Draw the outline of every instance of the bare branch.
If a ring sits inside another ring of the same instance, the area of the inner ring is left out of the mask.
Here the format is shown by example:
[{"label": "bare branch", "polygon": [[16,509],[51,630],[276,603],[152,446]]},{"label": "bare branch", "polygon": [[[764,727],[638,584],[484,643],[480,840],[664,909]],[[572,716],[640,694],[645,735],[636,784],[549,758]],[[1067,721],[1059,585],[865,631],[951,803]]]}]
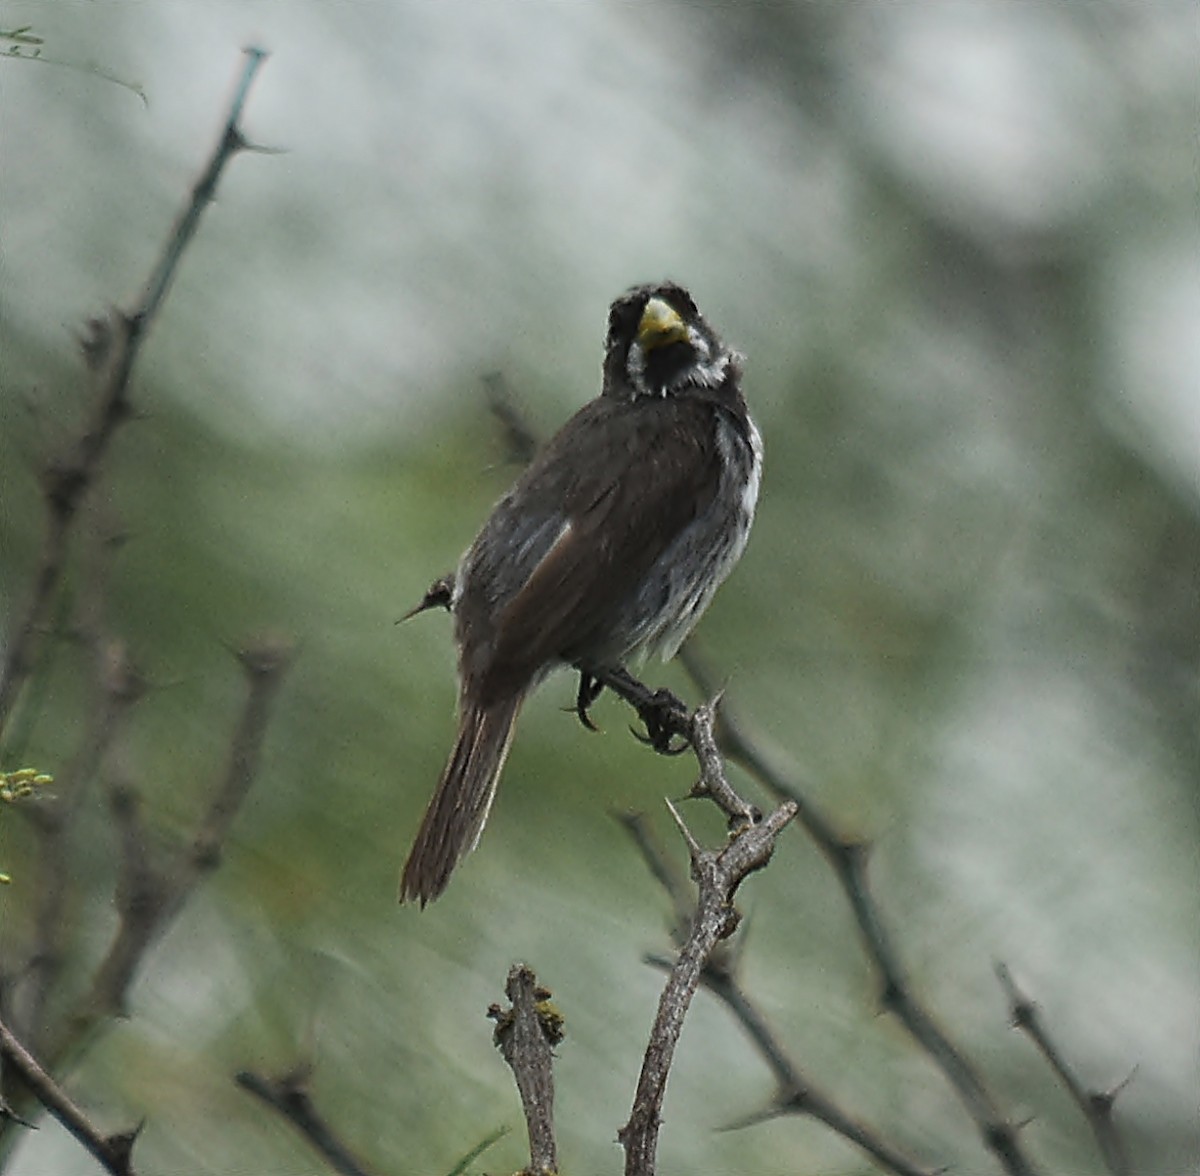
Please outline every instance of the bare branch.
[{"label": "bare branch", "polygon": [[97,477],[103,459],[119,426],[130,416],[129,382],[140,348],[166,294],[183,253],[193,237],[205,207],[213,199],[219,177],[233,155],[249,146],[239,126],[249,88],[266,54],[260,49],[247,49],[247,59],[219,141],[170,236],[137,306],[131,312],[115,312],[90,324],[90,333],[84,344],[85,357],[96,372],[99,384],[90,415],[65,457],[49,465],[43,478],[43,497],[47,511],[47,525],[28,603],[16,622],[7,643],[7,654],[0,672],[0,734],[4,729],[21,689],[32,670],[64,572],[70,537],[81,504]]},{"label": "bare branch", "polygon": [[540,443],[539,439],[527,420],[524,413],[518,404],[506,379],[500,371],[486,374],[483,380],[489,407],[503,428],[510,462],[522,465],[528,464],[537,453]]},{"label": "bare branch", "polygon": [[280,639],[264,638],[239,651],[237,655],[247,678],[248,692],[232,743],[226,773],[189,848],[172,861],[157,866],[150,857],[147,838],[141,823],[136,793],[121,783],[110,789],[110,807],[120,833],[121,872],[116,896],[120,922],[108,952],[93,977],[91,988],[68,1019],[67,1033],[76,1037],[100,1019],[123,1014],[128,988],[146,951],[175,917],[200,882],[219,864],[223,843],[255,777],[272,704],[290,661],[291,649]]},{"label": "bare branch", "polygon": [[1074,1072],[1050,1036],[1043,1022],[1038,1005],[1018,986],[1008,967],[1001,962],[996,964],[996,974],[1009,1002],[1013,1025],[1024,1032],[1036,1046],[1084,1116],[1092,1131],[1106,1167],[1113,1176],[1130,1176],[1131,1170],[1124,1141],[1113,1120],[1113,1109],[1116,1098],[1129,1080],[1108,1091],[1088,1090]]},{"label": "bare branch", "polygon": [[753,824],[761,820],[761,813],[737,794],[730,785],[726,776],[723,759],[714,736],[714,726],[721,696],[716,696],[710,704],[700,706],[693,712],[688,728],[688,739],[701,766],[701,775],[690,793],[694,798],[705,797],[713,801],[724,813],[732,828]]},{"label": "bare branch", "polygon": [[[881,1006],[894,1015],[941,1071],[974,1121],[981,1138],[1009,1176],[1035,1176],[1037,1170],[1019,1142],[1017,1127],[1008,1121],[974,1065],[950,1039],[912,989],[868,883],[869,844],[842,836],[798,787],[773,768],[745,732],[727,705],[717,714],[717,739],[724,752],[776,795],[795,804],[797,818],[829,862],[849,902],[865,950],[881,978]],[[694,651],[684,649],[683,664],[702,690],[712,690],[712,677]]]},{"label": "bare branch", "polygon": [[234,155],[243,150],[252,149],[241,128],[241,116],[256,74],[267,57],[267,52],[259,47],[249,46],[243,50],[246,60],[218,141],[202,174],[193,187],[190,201],[179,216],[168,239],[167,245],[148,281],[139,305],[129,318],[140,334],[158,311],[178,268],[181,257],[194,236],[204,211],[215,198],[218,182],[227,164]]},{"label": "bare branch", "polygon": [[528,1131],[531,1160],[523,1176],[556,1176],[559,1170],[553,1120],[554,1087],[552,1069],[554,1048],[563,1038],[563,1018],[550,1002],[551,992],[537,985],[535,973],[527,966],[519,965],[510,970],[505,990],[511,1006],[506,1010],[493,1003],[487,1015],[497,1023],[493,1039],[512,1071],[520,1094]]},{"label": "bare branch", "polygon": [[701,848],[686,834],[692,858],[692,873],[699,886],[697,906],[688,935],[682,946],[661,997],[643,1064],[630,1117],[618,1136],[626,1152],[625,1176],[654,1176],[657,1140],[667,1079],[681,1028],[706,962],[717,945],[735,931],[739,919],[732,900],[744,877],[768,863],[778,835],[795,814],[795,806],[787,801],[760,823],[740,829],[719,854]]},{"label": "bare branch", "polygon": [[[706,957],[699,981],[727,1005],[762,1053],[777,1079],[777,1095],[774,1105],[751,1122],[788,1113],[805,1114],[819,1120],[872,1157],[884,1169],[900,1176],[934,1176],[887,1144],[876,1132],[850,1115],[825,1094],[794,1065],[736,981],[737,954],[718,942]],[[671,937],[682,949],[693,914],[683,883],[659,846],[654,842],[644,820],[634,813],[619,818],[637,845],[650,870],[671,897],[674,924]],[[697,713],[690,729],[693,747],[702,765],[701,782],[725,779],[720,754],[712,735],[713,707],[705,707]],[[670,973],[676,964],[673,960],[652,956],[645,961]],[[737,797],[722,810],[740,812],[744,803]]]},{"label": "bare branch", "polygon": [[12,1023],[40,1055],[53,1058],[45,1010],[62,968],[65,946],[68,894],[72,873],[69,866],[70,836],[93,781],[136,702],[144,695],[145,683],[130,659],[124,643],[89,634],[97,665],[95,698],[80,745],[65,770],[57,775],[53,795],[41,797],[26,810],[39,840],[33,947],[10,993]]},{"label": "bare branch", "polygon": [[0,1054],[41,1105],[63,1125],[112,1176],[135,1176],[132,1160],[132,1150],[140,1129],[112,1135],[105,1134],[95,1126],[5,1025],[0,1020]]},{"label": "bare branch", "polygon": [[[718,954],[702,972],[702,985],[725,1003],[755,1044],[778,1081],[776,1098],[770,1107],[743,1120],[727,1125],[725,1129],[735,1129],[787,1114],[806,1115],[822,1123],[872,1158],[881,1169],[902,1176],[936,1176],[935,1170],[919,1165],[889,1144],[873,1129],[842,1108],[832,1097],[825,1093],[794,1064],[762,1016],[737,982],[733,968],[720,967]],[[672,961],[651,955],[645,962],[669,971]]]},{"label": "bare branch", "polygon": [[[240,655],[251,679],[250,695],[233,745],[229,770],[189,851],[163,863],[152,856],[132,789],[117,784],[109,793],[122,850],[116,899],[120,926],[87,994],[50,1034],[44,1013],[61,970],[66,902],[68,837],[92,779],[99,775],[123,718],[144,687],[120,643],[109,640],[98,620],[103,578],[84,571],[82,634],[96,658],[99,688],[84,738],[68,772],[58,774],[60,794],[30,812],[41,840],[42,885],[37,888],[39,906],[32,957],[3,993],[16,1016],[28,1027],[37,1053],[55,1070],[67,1053],[85,1048],[100,1020],[122,1011],[128,986],[145,952],[205,874],[218,864],[222,843],[254,777],[268,710],[288,658],[281,644],[269,642]],[[82,424],[56,460],[48,462],[41,478],[46,524],[28,601],[14,623],[0,671],[0,731],[4,730],[40,661],[53,612],[68,599],[62,590],[69,549],[85,504],[94,502],[106,458],[119,428],[133,414],[129,382],[142,345],[230,158],[242,150],[253,149],[239,126],[250,88],[266,54],[250,48],[218,141],[170,234],[135,307],[90,320],[80,341],[85,366],[95,384]],[[132,1173],[130,1156],[136,1134],[104,1136],[94,1129],[7,1026],[0,1026],[0,1055],[24,1081],[15,1088],[20,1102],[39,1101],[68,1127],[110,1172]],[[0,1102],[0,1131],[20,1120],[9,1104]],[[100,546],[111,548],[111,535]]]},{"label": "bare branch", "polygon": [[239,1072],[235,1078],[237,1084],[259,1099],[287,1120],[333,1170],[343,1176],[371,1176],[370,1170],[359,1161],[339,1138],[316,1109],[308,1089],[311,1067],[304,1065],[276,1078],[268,1078],[248,1070]]},{"label": "bare branch", "polygon": [[224,780],[213,799],[191,847],[190,867],[196,877],[211,872],[219,864],[221,851],[230,829],[256,777],[272,706],[292,658],[292,643],[284,637],[268,635],[252,640],[234,651],[246,677],[249,689],[240,719],[232,740],[229,759]]}]

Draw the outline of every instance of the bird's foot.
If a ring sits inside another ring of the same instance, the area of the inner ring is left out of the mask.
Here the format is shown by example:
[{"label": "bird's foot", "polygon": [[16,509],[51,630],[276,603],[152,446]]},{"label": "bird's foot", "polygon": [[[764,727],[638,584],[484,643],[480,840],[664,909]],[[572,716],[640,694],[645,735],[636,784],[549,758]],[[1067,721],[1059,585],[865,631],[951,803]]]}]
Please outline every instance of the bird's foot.
[{"label": "bird's foot", "polygon": [[633,729],[634,736],[661,754],[679,755],[690,746],[690,713],[687,706],[667,688],[651,690],[623,668],[591,667],[575,664],[580,676],[580,683],[574,711],[585,727],[595,730],[587,710],[606,686],[634,708],[645,727],[645,734]]},{"label": "bird's foot", "polygon": [[645,735],[633,730],[634,736],[661,754],[674,756],[683,753],[690,745],[688,731],[690,714],[686,705],[668,689],[662,688],[654,691],[635,705],[645,728]]}]

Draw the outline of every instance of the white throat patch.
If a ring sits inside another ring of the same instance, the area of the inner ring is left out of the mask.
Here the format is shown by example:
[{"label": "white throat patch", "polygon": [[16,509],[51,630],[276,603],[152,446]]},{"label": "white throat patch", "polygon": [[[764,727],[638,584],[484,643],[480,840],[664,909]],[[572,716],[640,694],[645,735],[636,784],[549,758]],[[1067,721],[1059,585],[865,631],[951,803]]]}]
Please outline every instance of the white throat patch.
[{"label": "white throat patch", "polygon": [[646,382],[646,354],[640,343],[635,340],[630,346],[627,359],[627,372],[631,385],[639,396],[666,396],[688,386],[711,388],[719,387],[725,379],[731,358],[731,353],[720,351],[714,357],[711,342],[694,326],[688,326],[688,341],[695,354],[693,362],[682,370],[661,389],[652,389]]}]

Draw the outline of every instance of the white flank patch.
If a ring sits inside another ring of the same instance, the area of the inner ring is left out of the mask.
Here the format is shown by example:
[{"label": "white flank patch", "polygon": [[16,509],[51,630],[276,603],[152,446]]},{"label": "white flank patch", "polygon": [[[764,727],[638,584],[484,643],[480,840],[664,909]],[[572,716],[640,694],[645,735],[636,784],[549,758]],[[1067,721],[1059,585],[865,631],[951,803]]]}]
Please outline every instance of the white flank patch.
[{"label": "white flank patch", "polygon": [[763,458],[763,447],[761,435],[753,419],[747,415],[750,442],[753,458],[750,474],[742,494],[742,509],[748,522],[753,519],[760,487]]}]

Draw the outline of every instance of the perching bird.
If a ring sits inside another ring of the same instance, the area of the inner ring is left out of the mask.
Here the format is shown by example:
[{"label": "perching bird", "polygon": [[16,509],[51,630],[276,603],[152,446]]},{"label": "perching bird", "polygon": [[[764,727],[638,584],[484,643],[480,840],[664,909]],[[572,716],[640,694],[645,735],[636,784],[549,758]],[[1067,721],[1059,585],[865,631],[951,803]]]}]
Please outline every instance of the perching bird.
[{"label": "perching bird", "polygon": [[456,864],[476,845],[486,821],[522,702],[555,666],[620,670],[632,656],[650,651],[673,657],[744,550],[755,511],[762,461],[762,442],[740,391],[741,357],[722,344],[682,286],[666,283],[633,288],[610,307],[601,394],[565,423],[496,506],[458,566],[449,603],[454,619],[459,666],[458,730],[454,746],[402,872],[400,898],[425,904],[442,893]]}]

